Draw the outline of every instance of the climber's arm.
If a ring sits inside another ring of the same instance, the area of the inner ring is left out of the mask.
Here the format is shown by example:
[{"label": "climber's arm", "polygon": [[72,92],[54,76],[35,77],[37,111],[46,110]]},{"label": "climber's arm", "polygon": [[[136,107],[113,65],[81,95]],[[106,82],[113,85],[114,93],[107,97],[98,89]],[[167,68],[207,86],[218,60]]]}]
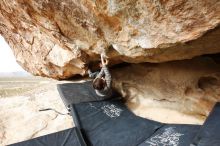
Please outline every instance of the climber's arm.
[{"label": "climber's arm", "polygon": [[105,64],[102,69],[104,71],[106,84],[107,86],[107,88],[111,88],[111,84],[112,80],[111,75],[109,71],[107,66]]},{"label": "climber's arm", "polygon": [[89,68],[88,73],[89,77],[94,79],[95,78],[98,76],[99,72],[98,71],[94,72],[92,72]]}]

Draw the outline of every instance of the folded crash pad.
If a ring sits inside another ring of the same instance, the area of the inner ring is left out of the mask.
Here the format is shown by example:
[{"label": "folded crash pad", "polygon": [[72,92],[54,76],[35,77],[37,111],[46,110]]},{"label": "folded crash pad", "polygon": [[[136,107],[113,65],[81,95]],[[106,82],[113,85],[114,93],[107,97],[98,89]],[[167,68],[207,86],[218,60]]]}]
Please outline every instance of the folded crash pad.
[{"label": "folded crash pad", "polygon": [[[106,100],[99,100],[101,99],[93,96],[97,96],[94,91],[91,85],[91,82],[86,82],[78,84],[73,83],[63,84],[58,85],[58,90],[62,97],[65,104],[69,106],[75,123],[81,130],[88,145],[97,146],[116,146],[114,145],[123,146],[162,146],[166,145],[167,146],[185,146],[190,144],[197,133],[199,129],[200,125],[166,124],[147,119],[142,118],[137,116],[129,110],[123,102],[118,94],[110,99]],[[78,90],[74,90],[76,84]],[[66,88],[69,91],[65,91]],[[79,99],[85,97],[85,99]],[[171,137],[167,136],[171,134]],[[69,90],[72,88],[73,90]],[[64,86],[65,88],[61,87]]]},{"label": "folded crash pad", "polygon": [[194,140],[191,146],[220,146],[220,103],[216,103],[216,104],[213,109],[210,113],[204,124],[203,124]]},{"label": "folded crash pad", "polygon": [[58,132],[43,136],[29,140],[17,143],[10,145],[11,146],[85,146],[84,143],[80,137],[78,133],[76,128],[70,128],[72,129],[68,129]]},{"label": "folded crash pad", "polygon": [[150,120],[145,119],[137,116],[128,110],[121,100],[109,100],[107,101],[89,102],[72,105],[78,116],[78,120],[80,124],[82,131],[87,138],[88,145],[97,146],[135,146],[139,144],[149,137],[164,124]]},{"label": "folded crash pad", "polygon": [[[92,82],[90,81],[86,81],[88,82],[76,83],[69,83],[61,84],[57,85],[57,88],[64,103],[67,107],[72,104],[75,104],[85,102],[98,101],[105,100],[102,97],[98,96],[92,86]],[[117,92],[113,92],[113,97],[116,97],[120,96]]]},{"label": "folded crash pad", "polygon": [[200,125],[194,125],[176,124],[166,124],[166,125],[157,130],[153,135],[148,138],[142,143],[138,146],[189,146],[193,140],[195,136],[198,132],[200,127]]}]

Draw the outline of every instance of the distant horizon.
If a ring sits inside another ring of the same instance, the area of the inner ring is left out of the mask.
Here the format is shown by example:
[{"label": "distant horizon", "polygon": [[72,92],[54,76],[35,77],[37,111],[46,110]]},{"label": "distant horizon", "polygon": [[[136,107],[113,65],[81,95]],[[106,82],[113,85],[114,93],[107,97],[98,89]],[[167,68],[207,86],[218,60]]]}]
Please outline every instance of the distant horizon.
[{"label": "distant horizon", "polygon": [[11,49],[7,43],[1,35],[0,36],[0,73],[5,73],[22,72],[27,73],[16,61],[15,57]]},{"label": "distant horizon", "polygon": [[14,71],[12,72],[0,72],[0,77],[24,77],[33,76],[31,74],[25,71]]}]

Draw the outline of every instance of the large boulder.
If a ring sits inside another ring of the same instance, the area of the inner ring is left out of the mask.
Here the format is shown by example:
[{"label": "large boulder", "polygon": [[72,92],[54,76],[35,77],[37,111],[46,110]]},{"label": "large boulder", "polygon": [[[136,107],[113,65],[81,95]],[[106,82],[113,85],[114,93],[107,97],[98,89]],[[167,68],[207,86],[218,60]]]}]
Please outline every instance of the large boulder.
[{"label": "large boulder", "polygon": [[[132,64],[125,67],[119,67],[114,69],[113,78],[114,76],[114,86],[123,96],[127,98],[127,103],[130,108],[138,115],[160,121],[163,119],[165,123],[169,122],[174,123],[177,119],[181,119],[183,123],[187,123],[184,116],[177,118],[175,113],[177,112],[187,113],[192,115],[196,117],[200,116],[201,119],[205,118],[209,113],[216,102],[220,101],[220,61],[213,59],[209,57],[200,57],[189,60],[179,61],[175,61],[157,64],[148,63],[138,64],[136,65]],[[174,116],[169,116],[168,112],[169,113]]]},{"label": "large boulder", "polygon": [[138,63],[143,62],[162,62],[172,60],[177,60],[191,58],[195,56],[203,54],[220,52],[220,29],[218,26],[220,22],[220,1],[216,0],[171,0],[167,1],[161,0],[146,1],[142,0],[82,0],[80,1],[68,0],[0,0],[0,33],[6,40],[13,50],[19,64],[26,70],[32,74],[60,79],[70,77],[77,74],[84,75],[88,65],[94,66],[98,64],[100,53],[105,53],[109,57],[112,64],[116,64],[122,62]]}]

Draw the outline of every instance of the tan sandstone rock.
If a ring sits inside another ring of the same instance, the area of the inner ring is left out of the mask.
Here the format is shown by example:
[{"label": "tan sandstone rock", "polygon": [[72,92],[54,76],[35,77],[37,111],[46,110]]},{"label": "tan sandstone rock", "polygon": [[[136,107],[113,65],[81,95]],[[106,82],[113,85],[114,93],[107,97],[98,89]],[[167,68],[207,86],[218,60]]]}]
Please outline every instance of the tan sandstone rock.
[{"label": "tan sandstone rock", "polygon": [[[128,99],[127,102],[128,106],[138,115],[159,121],[162,121],[168,123],[176,123],[178,120],[178,123],[190,123],[193,121],[187,121],[190,115],[195,118],[195,123],[201,124],[206,116],[207,116],[215,103],[216,102],[220,101],[220,64],[211,58],[207,57],[200,57],[191,60],[177,61],[158,64],[153,64],[149,63],[134,65],[134,64],[114,69],[113,73],[114,81],[114,86],[122,95]],[[190,114],[188,116],[179,114],[174,114],[178,112]]]},{"label": "tan sandstone rock", "polygon": [[122,62],[138,63],[143,62],[162,62],[172,60],[179,60],[189,58],[203,54],[220,52],[220,29],[218,26],[220,22],[220,0],[153,0],[149,1],[139,0],[98,0],[94,1],[90,0],[82,0],[80,1],[72,0],[0,0],[0,33],[7,41],[13,50],[18,62],[24,69],[33,74],[55,78],[67,78],[77,74],[84,75],[88,64],[97,65],[100,53],[105,52],[110,59],[112,64],[116,64]]}]

